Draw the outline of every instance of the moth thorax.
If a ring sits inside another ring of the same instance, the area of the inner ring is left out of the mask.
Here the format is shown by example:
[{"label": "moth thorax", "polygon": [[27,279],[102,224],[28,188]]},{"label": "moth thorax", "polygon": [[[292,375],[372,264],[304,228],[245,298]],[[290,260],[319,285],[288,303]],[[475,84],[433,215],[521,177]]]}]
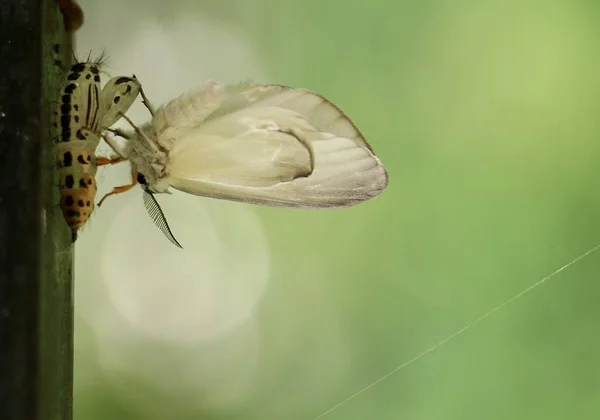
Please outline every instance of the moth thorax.
[{"label": "moth thorax", "polygon": [[132,163],[136,168],[139,173],[143,174],[146,180],[147,185],[151,186],[157,183],[161,179],[165,176],[165,167],[161,163],[151,162],[143,159],[139,156],[131,157]]},{"label": "moth thorax", "polygon": [[165,176],[165,164],[167,157],[164,152],[152,150],[145,142],[146,141],[135,135],[127,146],[129,150],[126,150],[126,155],[129,156],[132,163],[139,173],[144,174],[148,185],[152,185]]}]

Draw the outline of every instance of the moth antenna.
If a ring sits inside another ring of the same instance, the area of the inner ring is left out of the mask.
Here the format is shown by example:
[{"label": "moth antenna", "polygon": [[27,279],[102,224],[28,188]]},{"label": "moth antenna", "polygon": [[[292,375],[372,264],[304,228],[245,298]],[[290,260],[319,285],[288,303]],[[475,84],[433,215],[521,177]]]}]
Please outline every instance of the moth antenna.
[{"label": "moth antenna", "polygon": [[123,138],[127,140],[131,140],[131,136],[125,132],[117,128],[107,128],[106,131],[110,131],[111,132],[115,135]]},{"label": "moth antenna", "polygon": [[173,244],[180,248],[183,248],[179,242],[175,238],[169,226],[163,211],[160,206],[153,193],[148,190],[147,187],[143,186],[143,194],[144,204],[149,215],[154,223]]},{"label": "moth antenna", "polygon": [[112,149],[113,151],[123,159],[127,159],[126,155],[125,154],[115,142],[106,135],[105,134],[101,134],[102,137],[105,141]]},{"label": "moth antenna", "polygon": [[138,127],[135,124],[129,117],[122,113],[120,113],[121,117],[125,119],[132,127],[140,137],[144,139],[147,143],[155,152],[160,153],[159,149],[153,141]]},{"label": "moth antenna", "polygon": [[[153,118],[155,114],[155,110],[154,107],[153,107],[145,94],[145,93],[142,86],[140,84],[140,93],[142,97],[142,102],[146,107],[150,113]],[[134,74],[133,76],[135,78],[136,78]]]}]

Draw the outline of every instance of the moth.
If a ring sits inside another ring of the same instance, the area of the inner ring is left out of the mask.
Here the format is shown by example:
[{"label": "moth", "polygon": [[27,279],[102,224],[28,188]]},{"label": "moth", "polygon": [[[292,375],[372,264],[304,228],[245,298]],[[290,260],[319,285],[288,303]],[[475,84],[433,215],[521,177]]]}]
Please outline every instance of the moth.
[{"label": "moth", "polygon": [[[385,189],[388,183],[387,171],[355,124],[335,105],[323,96],[309,90],[247,82],[231,85],[210,81],[199,88],[182,95],[155,110],[148,101],[142,88],[141,95],[153,118],[139,127],[123,114],[134,130],[110,130],[127,140],[118,153],[132,164],[132,181],[130,185],[114,188],[112,195],[141,183],[147,204],[155,193],[166,193],[172,188],[194,195],[269,206],[308,209],[334,208],[351,206],[376,197]],[[161,212],[155,210],[151,215],[158,226],[173,243],[179,246]]]},{"label": "moth", "polygon": [[61,95],[54,112],[54,120],[52,126],[55,141],[59,176],[60,204],[62,212],[71,231],[73,243],[77,238],[77,232],[88,220],[94,208],[94,200],[97,190],[95,176],[98,166],[117,163],[123,159],[119,156],[107,158],[94,155],[103,131],[115,123],[130,107],[138,95],[141,86],[136,77],[113,77],[102,90],[100,75],[102,63],[102,57],[96,60],[91,60],[76,63],[67,71],[66,78],[61,90]]}]

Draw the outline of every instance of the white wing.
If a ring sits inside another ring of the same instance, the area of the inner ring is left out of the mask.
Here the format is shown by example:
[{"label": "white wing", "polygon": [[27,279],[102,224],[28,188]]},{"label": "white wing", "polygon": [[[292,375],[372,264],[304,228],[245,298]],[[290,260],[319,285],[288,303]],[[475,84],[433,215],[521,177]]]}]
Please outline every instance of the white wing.
[{"label": "white wing", "polygon": [[179,138],[187,133],[188,131],[202,123],[207,117],[220,107],[223,93],[224,85],[214,81],[208,81],[198,89],[188,92],[158,108],[151,123],[153,130],[158,135],[158,143],[168,150],[171,146],[173,139]]},{"label": "white wing", "polygon": [[[348,206],[373,198],[387,187],[388,177],[383,166],[352,122],[333,104],[315,93],[276,85],[248,85],[227,86],[220,97],[219,107],[211,112],[204,111],[200,122],[180,130],[172,143],[167,164],[165,181],[175,188],[196,195],[274,206],[306,208],[320,208]],[[169,120],[170,131],[179,128]],[[167,107],[177,105],[172,101]]]}]

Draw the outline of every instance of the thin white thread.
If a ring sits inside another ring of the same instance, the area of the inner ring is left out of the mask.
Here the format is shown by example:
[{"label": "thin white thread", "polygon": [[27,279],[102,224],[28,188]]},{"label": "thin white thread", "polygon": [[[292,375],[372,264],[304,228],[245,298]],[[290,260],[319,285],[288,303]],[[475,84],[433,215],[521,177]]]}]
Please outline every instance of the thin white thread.
[{"label": "thin white thread", "polygon": [[380,383],[384,381],[404,368],[410,365],[466,331],[521,297],[569,267],[591,254],[599,248],[600,248],[600,243],[586,252],[577,257],[550,274],[525,289],[502,303],[491,310],[432,346],[406,362],[398,366],[394,369],[329,409],[313,419],[318,420],[322,418]]}]

